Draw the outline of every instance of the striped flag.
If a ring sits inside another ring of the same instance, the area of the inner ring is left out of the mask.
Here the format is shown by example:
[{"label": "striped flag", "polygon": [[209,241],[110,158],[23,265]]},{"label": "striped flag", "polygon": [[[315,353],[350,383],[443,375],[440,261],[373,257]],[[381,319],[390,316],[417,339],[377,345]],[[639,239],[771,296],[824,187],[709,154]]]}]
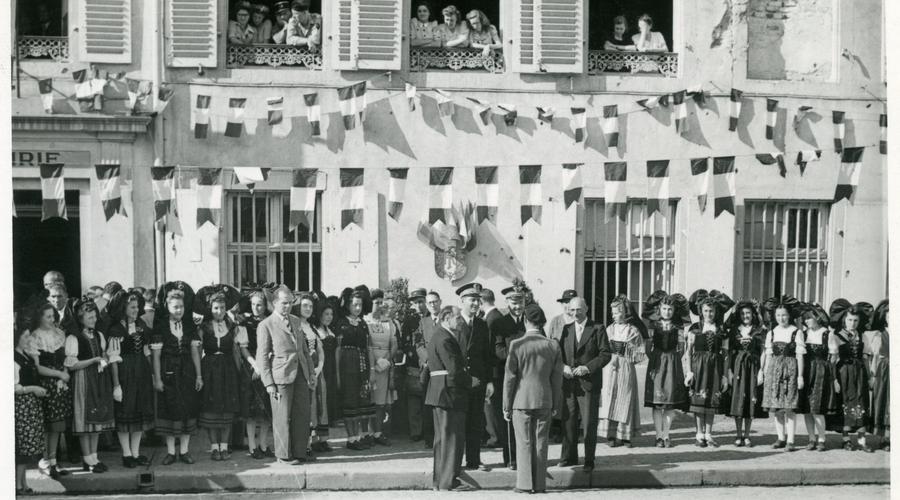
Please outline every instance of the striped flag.
[{"label": "striped flag", "polygon": [[538,120],[542,122],[548,123],[552,123],[553,117],[554,119],[555,110],[553,107],[547,106],[537,107],[538,115]]},{"label": "striped flag", "polygon": [[128,95],[128,108],[134,112],[137,103],[138,97],[140,90],[141,81],[135,79],[129,78],[125,78],[126,83]]},{"label": "striped flag", "polygon": [[573,121],[575,140],[576,143],[580,143],[585,141],[587,133],[586,132],[586,110],[582,107],[572,107],[571,112]]},{"label": "striped flag", "polygon": [[205,95],[197,95],[194,113],[195,118],[194,123],[194,137],[198,139],[205,139],[208,137],[209,125],[209,109],[211,98],[211,96]]},{"label": "striped flag", "polygon": [[489,102],[478,99],[476,98],[468,97],[466,98],[476,105],[476,110],[482,121],[484,125],[488,125],[490,123],[490,119],[491,111]]},{"label": "striped flag", "polygon": [[355,97],[354,85],[338,88],[339,106],[342,117],[345,130],[350,130],[354,129],[356,125],[357,101]]},{"label": "striped flag", "polygon": [[682,90],[673,94],[673,98],[676,130],[679,134],[683,134],[688,131],[687,113],[687,109],[685,101],[685,95],[686,91]]},{"label": "striped flag", "polygon": [[94,72],[90,82],[91,93],[93,97],[93,111],[101,111],[103,106],[103,96],[104,90],[108,82],[107,78],[101,78],[99,70],[94,70]]},{"label": "striped flag", "polygon": [[342,192],[341,203],[341,230],[345,229],[349,224],[354,223],[361,229],[363,225],[365,194],[364,187],[364,170],[361,168],[340,168],[340,184]]},{"label": "striped flag", "polygon": [[834,132],[834,147],[836,153],[841,153],[843,149],[843,142],[845,135],[845,124],[844,122],[845,112],[841,111],[833,111],[832,113]]},{"label": "striped flag", "polygon": [[117,212],[126,217],[128,217],[122,202],[121,189],[120,164],[111,162],[94,165],[99,186],[99,192],[101,201],[106,219],[108,222]]},{"label": "striped flag", "polygon": [[880,132],[880,137],[879,148],[880,154],[885,155],[887,154],[887,115],[882,113],[879,118]]},{"label": "striped flag", "polygon": [[318,93],[312,93],[303,95],[305,106],[306,104],[307,120],[311,128],[311,136],[320,136],[321,132],[320,127],[320,119],[321,113],[320,106],[318,102]]},{"label": "striped flag", "polygon": [[645,110],[645,111],[649,112],[653,109],[660,106],[665,107],[669,107],[669,94],[660,96],[654,97],[647,99],[641,99],[635,102]]},{"label": "striped flag", "polygon": [[512,127],[516,126],[517,120],[517,111],[515,105],[509,104],[498,104],[498,108],[499,108],[504,112],[503,116],[505,125],[508,127]]},{"label": "striped flag", "polygon": [[229,116],[224,134],[226,137],[239,138],[242,134],[244,126],[244,110],[246,102],[246,98],[229,98]]},{"label": "striped flag", "polygon": [[715,157],[713,160],[713,176],[715,188],[714,215],[716,218],[723,212],[727,211],[734,215],[735,211],[735,156],[727,157]]},{"label": "striped flag", "polygon": [[755,155],[758,161],[764,165],[772,165],[777,163],[781,177],[786,177],[786,167],[783,152],[775,152],[773,153],[769,153],[757,154]]},{"label": "striped flag", "polygon": [[766,104],[766,108],[767,112],[766,117],[766,121],[765,138],[769,140],[774,140],[775,134],[775,130],[777,123],[777,109],[778,101],[767,97]]},{"label": "striped flag", "polygon": [[706,105],[706,99],[707,95],[704,91],[701,84],[691,87],[686,90],[686,94],[692,98],[698,106],[703,107]]},{"label": "striped flag", "polygon": [[524,226],[527,221],[531,219],[540,225],[541,221],[542,209],[541,165],[521,165],[519,168],[519,177],[521,189],[520,206],[520,214],[521,224]]},{"label": "striped flag", "polygon": [[435,89],[436,95],[436,99],[438,103],[439,112],[441,116],[452,116],[455,111],[451,93],[437,89]]},{"label": "striped flag", "polygon": [[39,80],[38,85],[42,103],[45,113],[53,113],[53,94],[52,79],[47,79]]},{"label": "striped flag", "polygon": [[607,221],[616,216],[624,221],[626,216],[627,194],[626,190],[627,172],[627,163],[623,161],[621,162],[606,162],[604,166],[605,180],[604,191],[605,217]]},{"label": "striped flag", "polygon": [[743,91],[732,87],[730,97],[730,106],[729,127],[729,131],[736,131],[741,113],[742,105]]},{"label": "striped flag", "polygon": [[452,187],[453,167],[432,167],[429,171],[429,205],[428,224],[432,225],[439,221],[447,223],[452,206]]},{"label": "striped flag", "polygon": [[405,94],[407,98],[409,106],[410,111],[415,111],[416,107],[416,98],[417,88],[409,82],[405,82]]},{"label": "striped flag", "polygon": [[479,224],[485,220],[489,219],[496,224],[496,218],[498,210],[499,192],[498,180],[498,166],[483,166],[475,168],[476,198],[476,211],[477,221]]},{"label": "striped flag", "polygon": [[157,97],[157,102],[155,110],[156,113],[162,113],[166,108],[174,94],[174,88],[169,85],[165,84],[161,84],[158,90]]},{"label": "striped flag", "polygon": [[801,177],[804,173],[808,162],[817,161],[821,158],[822,150],[807,150],[798,152],[796,163],[800,169]]},{"label": "striped flag", "polygon": [[157,222],[161,221],[167,215],[174,212],[175,188],[174,180],[175,166],[155,166],[151,167],[152,189],[154,198],[155,220]]},{"label": "striped flag", "polygon": [[75,84],[75,98],[80,101],[92,100],[93,96],[91,86],[91,82],[88,76],[87,70],[83,69],[82,70],[78,70],[72,73]]},{"label": "striped flag", "polygon": [[398,221],[403,207],[405,196],[405,188],[408,175],[408,168],[388,168],[390,176],[388,190],[388,215],[396,221]]},{"label": "striped flag", "polygon": [[573,204],[581,201],[583,190],[583,181],[581,171],[581,163],[569,163],[563,164],[562,177],[564,189],[563,195],[564,206],[567,210]]},{"label": "striped flag", "polygon": [[604,121],[602,126],[606,142],[608,148],[618,148],[619,131],[618,114],[617,105],[608,105],[603,108]]},{"label": "striped flag", "polygon": [[701,213],[705,212],[707,204],[710,187],[710,179],[712,174],[708,164],[708,158],[696,158],[690,160],[692,177],[695,179],[695,186],[699,208]]},{"label": "striped flag", "polygon": [[197,210],[196,215],[196,226],[198,229],[208,222],[215,226],[219,225],[218,221],[221,211],[223,189],[221,179],[221,168],[198,168],[199,172],[196,189]]},{"label": "striped flag", "polygon": [[64,186],[63,164],[41,164],[40,169],[42,200],[42,222],[51,218],[58,217],[67,220],[67,215]]},{"label": "striped flag", "polygon": [[670,193],[669,160],[652,160],[647,162],[648,192],[647,197],[648,217],[656,211],[660,212],[663,216],[668,217],[669,213],[669,199]]},{"label": "striped flag", "polygon": [[267,101],[268,110],[267,115],[267,122],[272,128],[272,137],[283,138],[288,136],[292,129],[292,123],[290,119],[285,120],[283,115],[284,97],[269,97]]},{"label": "striped flag", "polygon": [[292,186],[290,192],[290,207],[289,222],[291,229],[296,228],[301,224],[305,224],[307,228],[311,228],[314,220],[314,215],[316,199],[316,193],[317,169],[303,168],[293,170],[293,177]]},{"label": "striped flag", "polygon": [[863,147],[849,147],[843,149],[842,153],[841,162],[834,198],[834,204],[845,198],[852,203],[855,190],[859,183],[860,171],[864,149]]},{"label": "striped flag", "polygon": [[267,180],[271,168],[253,167],[233,167],[233,174],[236,179],[236,183],[245,185],[251,193],[254,191],[256,182],[263,182]]}]

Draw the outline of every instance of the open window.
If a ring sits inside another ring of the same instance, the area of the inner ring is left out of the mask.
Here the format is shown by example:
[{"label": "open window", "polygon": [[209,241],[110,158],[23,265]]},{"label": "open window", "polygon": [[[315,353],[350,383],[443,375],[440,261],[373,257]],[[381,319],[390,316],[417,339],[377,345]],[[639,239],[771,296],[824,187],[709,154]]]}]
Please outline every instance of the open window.
[{"label": "open window", "polygon": [[15,12],[16,17],[17,49],[19,59],[46,59],[64,62],[69,61],[68,20],[67,0],[17,0]]},{"label": "open window", "polygon": [[622,73],[676,77],[678,69],[678,57],[675,47],[674,10],[673,3],[679,0],[594,0],[590,5],[588,34],[589,54],[588,69],[591,74]]},{"label": "open window", "polygon": [[323,43],[326,43],[324,16],[323,5],[328,0],[296,0],[292,1],[258,0],[253,2],[243,1],[232,1],[228,8],[228,19],[225,38],[227,46],[226,62],[229,67],[260,66],[304,68],[317,70],[322,68]]},{"label": "open window", "polygon": [[410,16],[404,20],[409,26],[410,71],[442,70],[465,71],[486,71],[495,73],[504,72],[503,41],[504,28],[501,22],[499,0],[462,0],[450,2],[438,2],[431,0],[412,0]]}]

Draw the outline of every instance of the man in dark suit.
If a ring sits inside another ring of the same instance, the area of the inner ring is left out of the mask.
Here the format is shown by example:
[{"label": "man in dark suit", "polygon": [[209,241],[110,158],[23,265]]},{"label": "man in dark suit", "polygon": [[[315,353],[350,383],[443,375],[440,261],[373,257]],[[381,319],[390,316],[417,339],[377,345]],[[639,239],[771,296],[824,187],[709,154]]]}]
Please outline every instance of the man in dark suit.
[{"label": "man in dark suit", "polygon": [[[437,316],[441,308],[441,299],[439,294],[432,290],[424,295],[420,309],[422,312],[422,318],[420,324],[422,338],[422,342],[417,347],[417,352],[419,356],[420,367],[424,367],[427,362],[428,356],[427,345],[436,330],[440,329],[440,325],[437,320]],[[433,418],[430,406],[423,404],[422,425],[422,434],[425,448],[430,449],[433,445],[434,437]],[[427,385],[428,381],[426,377],[425,386],[423,390],[427,392]]]},{"label": "man in dark suit", "polygon": [[[505,426],[505,421],[498,417],[503,413],[499,409],[495,412],[492,402],[494,396],[485,398],[483,406],[488,438],[486,446],[490,448],[502,447],[505,434],[500,428]],[[494,345],[494,338],[491,332],[494,325],[503,315],[495,306],[495,295],[491,289],[483,288],[481,293],[482,305],[478,315],[485,321],[488,331],[491,349]],[[489,366],[491,380],[494,381],[500,378],[497,373],[500,368],[494,366],[495,357],[492,350]],[[501,386],[494,385],[495,393],[502,390]]]},{"label": "man in dark suit", "polygon": [[493,382],[493,369],[489,364],[493,359],[493,350],[487,325],[484,320],[477,317],[481,304],[482,285],[478,283],[470,283],[457,289],[456,294],[460,297],[462,322],[459,339],[462,350],[466,356],[469,373],[476,383],[469,395],[466,417],[466,436],[465,447],[466,469],[487,471],[488,469],[481,461],[480,455],[481,441],[484,425],[483,409],[485,397],[491,397],[495,389]]},{"label": "man in dark suit", "polygon": [[604,326],[587,318],[587,306],[585,300],[577,297],[570,300],[569,305],[575,320],[564,327],[560,342],[563,359],[563,394],[565,401],[562,411],[563,437],[560,466],[573,466],[578,464],[578,455],[577,451],[579,419],[583,428],[585,458],[584,471],[593,471],[597,438],[598,416],[602,383],[602,369],[611,359],[610,345]]},{"label": "man in dark suit", "polygon": [[[508,313],[498,318],[490,329],[493,339],[496,362],[495,369],[495,387],[504,387],[505,367],[509,346],[513,340],[522,336],[525,331],[524,320],[522,316],[524,308],[524,288],[512,286],[502,290],[507,302],[509,309]],[[515,435],[513,426],[502,418],[502,391],[495,391],[492,403],[499,421],[504,422],[504,434],[502,438],[504,465],[512,470],[516,470]]]},{"label": "man in dark suit", "polygon": [[47,300],[53,306],[57,322],[57,326],[66,333],[66,335],[78,334],[80,330],[75,314],[69,299],[66,287],[63,283],[56,283],[49,286]]},{"label": "man in dark suit", "polygon": [[544,337],[541,330],[546,321],[543,311],[537,304],[529,304],[524,311],[526,330],[525,334],[511,343],[505,368],[505,384],[503,390],[503,402],[504,418],[512,423],[516,429],[518,470],[515,491],[541,493],[546,492],[546,480],[548,445],[551,417],[557,415],[562,405],[563,364],[558,342]]},{"label": "man in dark suit", "polygon": [[298,318],[289,312],[294,299],[293,294],[286,288],[280,288],[275,292],[273,313],[259,324],[257,331],[258,348],[256,358],[260,364],[260,377],[270,397],[272,411],[275,454],[280,463],[295,465],[314,459],[307,455],[310,432],[311,391],[315,389],[316,379],[308,346]]},{"label": "man in dark suit", "polygon": [[421,366],[419,352],[425,345],[422,329],[422,322],[427,313],[425,306],[426,290],[418,287],[410,292],[408,298],[410,311],[400,329],[400,339],[398,346],[405,356],[405,365],[401,368],[406,372],[403,378],[405,382],[404,393],[406,397],[406,414],[409,426],[410,437],[412,441],[420,441],[423,437],[423,431],[424,388],[420,383]]},{"label": "man in dark suit", "polygon": [[462,328],[459,308],[448,306],[442,309],[438,316],[440,327],[434,333],[428,344],[428,369],[430,378],[426,395],[426,404],[432,407],[435,433],[434,447],[433,486],[434,490],[465,490],[469,488],[459,480],[465,437],[466,409],[469,393],[475,382],[468,373],[465,355],[458,340],[459,333]]}]

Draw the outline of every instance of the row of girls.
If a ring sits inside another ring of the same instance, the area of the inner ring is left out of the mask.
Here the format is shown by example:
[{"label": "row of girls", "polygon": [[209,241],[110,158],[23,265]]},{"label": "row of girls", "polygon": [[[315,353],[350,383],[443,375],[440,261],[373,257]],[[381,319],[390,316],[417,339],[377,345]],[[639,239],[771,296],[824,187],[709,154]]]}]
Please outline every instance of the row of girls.
[{"label": "row of girls", "polygon": [[[615,351],[604,375],[604,392],[614,391],[630,404],[601,405],[601,430],[615,446],[630,445],[630,435],[639,429],[639,403],[634,364],[648,359],[644,404],[652,408],[657,447],[672,447],[669,432],[677,410],[693,413],[696,426],[696,447],[719,447],[711,432],[715,414],[734,418],[737,447],[752,447],[751,430],[753,419],[773,416],[777,437],[772,448],[795,451],[796,414],[803,414],[809,439],[806,450],[826,451],[825,431],[841,432],[844,450],[890,450],[888,339],[888,299],[876,306],[863,302],[852,304],[843,298],[834,301],[827,312],[818,304],[804,303],[790,296],[773,297],[760,304],[752,299],[735,302],[722,292],[698,290],[689,298],[659,290],[646,299],[642,312],[643,322],[626,297],[617,298],[610,306],[614,323],[606,329],[612,345],[625,345]],[[877,444],[866,440],[867,430],[879,436]],[[700,319],[692,323],[690,312]]]},{"label": "row of girls", "polygon": [[[232,425],[237,421],[244,422],[250,456],[257,459],[275,456],[268,444],[272,418],[270,400],[260,379],[256,361],[256,327],[270,314],[274,285],[243,293],[228,285],[207,286],[195,292],[184,282],[176,281],[159,288],[152,328],[141,318],[146,300],[139,291],[118,291],[101,312],[92,299],[76,300],[68,318],[62,319],[49,303],[40,304],[15,327],[17,487],[24,490],[24,467],[41,457],[40,468],[55,479],[70,473],[56,463],[56,453],[61,434],[70,429],[80,440],[84,470],[100,474],[109,468],[96,457],[100,432],[116,431],[122,451],[122,466],[129,468],[149,464],[149,458],[139,452],[143,434],[150,429],[165,437],[167,452],[161,464],[195,463],[189,451],[190,438],[203,428],[211,444],[211,460],[229,460]],[[385,369],[396,352],[396,325],[389,317],[383,292],[360,287],[345,290],[341,297],[312,293],[299,294],[291,312],[298,316],[318,375],[316,395],[312,400],[310,428],[313,437],[310,451],[331,452],[327,439],[329,425],[342,414],[350,432],[349,449],[390,444],[381,431],[392,397],[390,371]],[[67,335],[61,327],[69,319],[78,325]]]}]

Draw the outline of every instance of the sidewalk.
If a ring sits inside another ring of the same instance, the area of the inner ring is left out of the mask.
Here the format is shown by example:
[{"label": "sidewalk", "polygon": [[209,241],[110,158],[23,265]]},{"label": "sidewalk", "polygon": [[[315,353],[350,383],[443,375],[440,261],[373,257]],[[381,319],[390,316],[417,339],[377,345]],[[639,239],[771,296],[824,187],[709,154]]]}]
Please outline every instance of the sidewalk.
[{"label": "sidewalk", "polygon": [[[840,449],[840,435],[829,434],[827,452],[806,451],[805,425],[799,423],[796,445],[801,449],[793,453],[771,449],[775,431],[771,419],[754,421],[753,449],[734,447],[733,420],[717,416],[715,437],[722,447],[701,449],[693,446],[694,433],[691,415],[682,415],[676,420],[672,434],[674,449],[653,448],[654,437],[651,423],[644,417],[643,435],[635,439],[634,449],[611,448],[602,443],[598,445],[595,471],[589,475],[576,468],[555,467],[561,445],[551,445],[548,488],[605,488],[719,486],[773,486],[851,484],[889,484],[889,453],[880,451],[870,454],[859,451],[849,452]],[[397,438],[391,447],[379,447],[357,452],[344,449],[344,429],[338,428],[332,431],[333,452],[319,455],[317,462],[302,466],[277,465],[270,459],[257,461],[247,457],[244,451],[234,452],[231,462],[214,462],[209,459],[207,441],[199,435],[191,442],[191,452],[196,461],[194,465],[159,466],[166,448],[144,448],[141,452],[152,458],[153,464],[145,468],[124,469],[117,453],[101,453],[101,458],[111,469],[104,474],[90,474],[77,469],[57,482],[33,469],[28,472],[29,485],[41,494],[77,493],[200,492],[231,490],[263,491],[431,489],[432,453],[420,443]],[[503,468],[500,450],[482,449],[482,460],[493,468],[488,472],[466,472],[462,480],[482,489],[513,489],[516,472]],[[152,486],[138,487],[141,473],[152,474]]]}]

